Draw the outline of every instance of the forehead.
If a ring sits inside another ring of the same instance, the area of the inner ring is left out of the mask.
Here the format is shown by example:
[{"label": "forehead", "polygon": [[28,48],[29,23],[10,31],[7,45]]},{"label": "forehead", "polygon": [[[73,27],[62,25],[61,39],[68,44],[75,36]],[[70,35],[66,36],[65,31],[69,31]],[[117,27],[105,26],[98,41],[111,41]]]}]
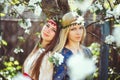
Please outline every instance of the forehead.
[{"label": "forehead", "polygon": [[84,26],[80,24],[74,23],[75,24],[71,24],[70,27],[84,27]]}]

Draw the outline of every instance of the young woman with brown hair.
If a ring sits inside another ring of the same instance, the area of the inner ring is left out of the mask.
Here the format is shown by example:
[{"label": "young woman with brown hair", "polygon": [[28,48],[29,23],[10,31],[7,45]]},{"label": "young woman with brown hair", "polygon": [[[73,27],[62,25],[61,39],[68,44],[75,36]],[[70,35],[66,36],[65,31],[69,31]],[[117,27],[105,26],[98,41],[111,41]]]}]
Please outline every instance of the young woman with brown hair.
[{"label": "young woman with brown hair", "polygon": [[[39,41],[38,42],[35,47],[29,55],[25,61],[24,64],[23,68],[24,74],[30,77],[32,78],[30,79],[37,80],[52,80],[53,72],[53,64],[50,62],[49,62],[48,58],[52,55],[51,53],[57,43],[60,30],[59,22],[52,19],[48,20],[46,24],[43,27],[41,31],[41,37]],[[38,46],[40,43],[41,47]]]}]

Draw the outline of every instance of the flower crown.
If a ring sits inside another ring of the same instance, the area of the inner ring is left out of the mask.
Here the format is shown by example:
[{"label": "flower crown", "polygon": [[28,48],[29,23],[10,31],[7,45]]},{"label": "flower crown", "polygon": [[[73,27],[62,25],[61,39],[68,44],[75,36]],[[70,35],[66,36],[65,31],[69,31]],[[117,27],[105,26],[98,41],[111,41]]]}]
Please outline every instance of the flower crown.
[{"label": "flower crown", "polygon": [[62,23],[63,24],[62,28],[64,28],[74,25],[78,24],[79,25],[83,25],[84,27],[84,19],[81,15],[80,17],[76,12],[70,12],[68,13],[63,16]]},{"label": "flower crown", "polygon": [[57,26],[57,27],[61,28],[61,18],[57,17],[59,16],[55,16],[51,18],[46,21],[52,24]]}]

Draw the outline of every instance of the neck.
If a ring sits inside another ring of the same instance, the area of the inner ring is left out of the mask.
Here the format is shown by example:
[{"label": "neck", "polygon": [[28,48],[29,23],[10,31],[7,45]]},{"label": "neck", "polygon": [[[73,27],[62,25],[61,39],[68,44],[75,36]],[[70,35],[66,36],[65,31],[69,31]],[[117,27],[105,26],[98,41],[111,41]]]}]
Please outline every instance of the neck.
[{"label": "neck", "polygon": [[79,53],[77,52],[81,50],[80,43],[78,42],[74,43],[76,42],[68,42],[65,47],[69,49],[74,53]]},{"label": "neck", "polygon": [[41,43],[41,45],[44,49],[49,43],[49,42],[43,40]]},{"label": "neck", "polygon": [[67,44],[69,47],[79,49],[80,47],[80,43],[78,42],[68,42]]}]

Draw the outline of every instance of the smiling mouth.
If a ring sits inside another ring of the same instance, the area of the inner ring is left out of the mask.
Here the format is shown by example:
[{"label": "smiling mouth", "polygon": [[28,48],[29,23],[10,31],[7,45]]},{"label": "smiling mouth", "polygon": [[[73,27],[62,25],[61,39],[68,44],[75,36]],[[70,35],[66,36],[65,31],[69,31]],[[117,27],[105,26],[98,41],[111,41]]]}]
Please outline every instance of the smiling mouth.
[{"label": "smiling mouth", "polygon": [[42,33],[46,36],[50,36],[46,33]]}]

